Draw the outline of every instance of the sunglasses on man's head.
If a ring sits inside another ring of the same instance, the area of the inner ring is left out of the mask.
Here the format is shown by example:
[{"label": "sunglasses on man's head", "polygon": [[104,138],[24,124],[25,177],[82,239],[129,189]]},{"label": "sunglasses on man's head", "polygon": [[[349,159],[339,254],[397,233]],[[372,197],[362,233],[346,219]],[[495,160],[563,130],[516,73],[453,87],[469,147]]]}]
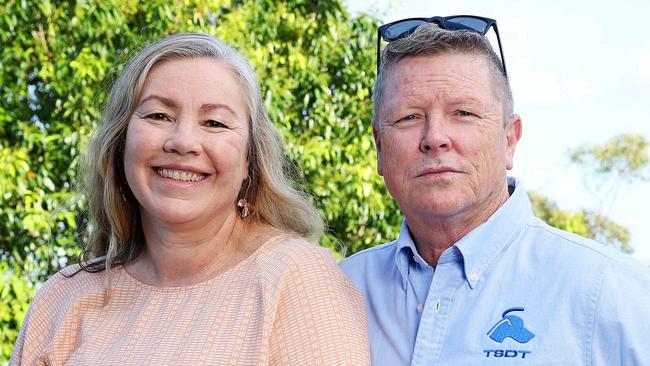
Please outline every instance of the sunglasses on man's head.
[{"label": "sunglasses on man's head", "polygon": [[435,23],[441,28],[447,30],[467,30],[476,32],[484,36],[490,28],[494,27],[498,43],[504,74],[507,78],[506,68],[496,20],[472,15],[455,15],[444,17],[436,16],[428,18],[410,18],[399,20],[389,23],[383,25],[378,28],[377,53],[377,70],[379,70],[380,60],[380,52],[381,38],[388,42],[406,37],[413,33],[420,25],[431,23]]}]

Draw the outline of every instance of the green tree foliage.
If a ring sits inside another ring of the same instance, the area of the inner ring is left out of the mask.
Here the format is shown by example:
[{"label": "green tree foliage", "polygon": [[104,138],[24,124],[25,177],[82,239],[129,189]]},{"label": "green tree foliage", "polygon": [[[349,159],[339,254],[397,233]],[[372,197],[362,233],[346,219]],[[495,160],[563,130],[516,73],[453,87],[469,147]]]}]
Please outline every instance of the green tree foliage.
[{"label": "green tree foliage", "polygon": [[650,143],[643,135],[627,133],[619,135],[613,137],[602,145],[583,145],[570,151],[570,158],[572,162],[577,164],[583,168],[587,174],[593,175],[596,181],[600,181],[604,179],[608,179],[612,176],[626,182],[642,181],[650,179],[650,172],[648,171],[650,159]]},{"label": "green tree foliage", "polygon": [[18,333],[18,325],[25,316],[30,302],[33,296],[34,290],[33,283],[27,277],[21,276],[22,272],[20,268],[16,268],[16,262],[12,263],[13,269],[8,262],[4,261],[0,263],[0,362],[6,362],[8,357],[13,349],[13,344]]},{"label": "green tree foliage", "polygon": [[[650,143],[643,135],[627,133],[615,136],[601,145],[583,145],[569,151],[571,162],[581,168],[583,172],[583,183],[588,192],[592,194],[598,203],[597,213],[602,216],[606,214],[608,210],[614,203],[619,190],[623,184],[631,184],[650,180]],[[601,221],[595,220],[598,225]]]},{"label": "green tree foliage", "polygon": [[586,211],[586,217],[589,223],[590,237],[618,248],[626,252],[631,252],[629,230],[607,218],[607,213],[615,203],[617,195],[623,184],[631,184],[650,180],[650,143],[643,135],[628,133],[614,136],[601,145],[583,145],[569,151],[570,161],[584,171],[583,183],[588,192],[594,196],[597,206],[594,210]]},{"label": "green tree foliage", "polygon": [[315,202],[329,223],[330,231],[321,243],[341,255],[348,254],[395,236],[401,218],[377,174],[370,124],[371,114],[371,88],[375,73],[374,47],[376,21],[368,16],[350,17],[339,0],[240,0],[177,0],[173,1],[97,0],[58,1],[54,0],[7,0],[0,5],[0,227],[0,279],[2,344],[0,363],[8,357],[28,303],[38,284],[62,267],[75,261],[85,236],[85,196],[75,191],[88,137],[99,121],[108,86],[124,62],[146,42],[178,31],[200,31],[214,34],[238,48],[249,58],[256,68],[270,116],[285,139],[287,157],[303,170],[297,175],[299,183],[315,197]]}]

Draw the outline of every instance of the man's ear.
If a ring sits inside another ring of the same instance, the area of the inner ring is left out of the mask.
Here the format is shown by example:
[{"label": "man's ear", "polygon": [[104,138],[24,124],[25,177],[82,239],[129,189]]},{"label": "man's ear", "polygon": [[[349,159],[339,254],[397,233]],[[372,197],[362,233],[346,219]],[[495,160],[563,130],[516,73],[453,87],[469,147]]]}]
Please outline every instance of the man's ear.
[{"label": "man's ear", "polygon": [[383,176],[381,160],[381,141],[379,132],[376,126],[373,124],[372,128],[373,132],[373,136],[375,143],[377,154],[377,173],[381,176]]},{"label": "man's ear", "polygon": [[511,170],[513,167],[513,163],[516,146],[522,135],[522,122],[520,116],[514,113],[510,118],[505,128],[506,144],[506,166],[507,170]]}]

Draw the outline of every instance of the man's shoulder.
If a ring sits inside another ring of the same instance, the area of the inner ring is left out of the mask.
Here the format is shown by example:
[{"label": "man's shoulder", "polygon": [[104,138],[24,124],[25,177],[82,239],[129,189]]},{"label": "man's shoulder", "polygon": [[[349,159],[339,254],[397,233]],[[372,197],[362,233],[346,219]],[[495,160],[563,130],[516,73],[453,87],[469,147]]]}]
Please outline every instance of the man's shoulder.
[{"label": "man's shoulder", "polygon": [[363,292],[367,285],[374,282],[379,279],[384,279],[395,267],[395,253],[398,242],[391,242],[375,246],[356,253],[341,262],[340,267],[350,280]]},{"label": "man's shoulder", "polygon": [[529,223],[529,233],[535,236],[534,243],[543,245],[549,254],[572,258],[572,262],[577,263],[583,262],[591,265],[608,263],[606,265],[616,268],[633,271],[639,271],[644,272],[648,270],[628,254],[623,253],[615,248],[571,232],[553,227],[541,220],[537,219]]},{"label": "man's shoulder", "polygon": [[358,252],[343,260],[339,265],[345,270],[346,267],[356,267],[365,263],[377,263],[378,261],[387,260],[394,258],[397,242],[395,241],[389,242],[371,247]]}]

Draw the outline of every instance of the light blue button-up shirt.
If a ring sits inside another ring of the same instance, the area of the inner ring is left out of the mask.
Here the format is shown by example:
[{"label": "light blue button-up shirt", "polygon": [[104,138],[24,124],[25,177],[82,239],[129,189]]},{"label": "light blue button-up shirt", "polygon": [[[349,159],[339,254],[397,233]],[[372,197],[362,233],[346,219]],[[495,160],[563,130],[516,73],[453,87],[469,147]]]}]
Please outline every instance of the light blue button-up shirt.
[{"label": "light blue button-up shirt", "polygon": [[405,221],[396,241],[368,249],[354,255],[342,262],[341,267],[364,295],[368,312],[369,332],[373,365],[584,365],[650,365],[650,271],[625,255],[594,241],[551,227],[533,216],[526,192],[518,182],[509,177],[509,183],[517,186],[513,194],[486,222],[473,230],[442,254],[434,271],[418,254]]}]

